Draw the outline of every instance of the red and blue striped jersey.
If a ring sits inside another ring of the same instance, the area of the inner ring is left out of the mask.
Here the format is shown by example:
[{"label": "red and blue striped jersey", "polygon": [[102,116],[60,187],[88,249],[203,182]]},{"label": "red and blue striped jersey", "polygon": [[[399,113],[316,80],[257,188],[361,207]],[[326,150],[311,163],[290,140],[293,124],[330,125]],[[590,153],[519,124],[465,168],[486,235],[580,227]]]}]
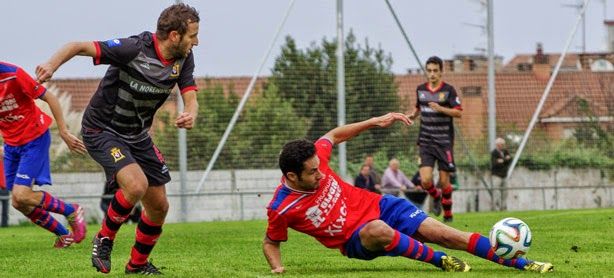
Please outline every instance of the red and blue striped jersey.
[{"label": "red and blue striped jersey", "polygon": [[328,167],[333,145],[328,138],[322,138],[315,142],[317,156],[320,160],[319,169],[323,176],[319,182],[319,187],[314,191],[307,192],[295,190],[286,185],[283,178],[267,208],[268,212],[268,225],[266,234],[268,238],[274,241],[286,241],[288,228],[313,236],[324,245],[329,248],[341,248],[357,228],[371,220],[378,219],[380,215],[379,203],[381,195],[369,192],[345,182]]},{"label": "red and blue striped jersey", "polygon": [[0,132],[6,144],[13,146],[21,146],[37,138],[47,131],[52,122],[51,118],[40,110],[35,104],[34,99],[39,98],[46,92],[46,88],[39,84],[22,69],[20,67],[0,61]]}]

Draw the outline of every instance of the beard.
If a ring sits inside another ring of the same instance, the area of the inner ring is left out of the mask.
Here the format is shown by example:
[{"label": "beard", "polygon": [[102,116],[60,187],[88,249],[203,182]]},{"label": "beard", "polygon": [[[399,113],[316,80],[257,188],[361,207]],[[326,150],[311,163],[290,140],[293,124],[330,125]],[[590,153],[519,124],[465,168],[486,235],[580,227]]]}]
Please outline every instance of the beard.
[{"label": "beard", "polygon": [[173,45],[170,49],[171,54],[175,59],[179,59],[187,57],[190,52],[190,51],[185,43],[184,45],[181,41],[175,45]]}]

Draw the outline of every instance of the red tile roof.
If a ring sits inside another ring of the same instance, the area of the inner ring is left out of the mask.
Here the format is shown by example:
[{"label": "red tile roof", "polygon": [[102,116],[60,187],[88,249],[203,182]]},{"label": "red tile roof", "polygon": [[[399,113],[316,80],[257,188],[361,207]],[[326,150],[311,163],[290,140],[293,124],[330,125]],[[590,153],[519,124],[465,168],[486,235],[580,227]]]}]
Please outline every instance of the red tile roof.
[{"label": "red tile roof", "polygon": [[[540,118],[558,116],[573,116],[578,113],[573,104],[581,98],[587,100],[590,108],[596,116],[610,116],[614,108],[614,73],[608,72],[575,71],[577,72],[560,72],[549,96],[540,115]],[[538,80],[532,72],[519,72],[501,71],[496,74],[496,108],[498,125],[510,127],[514,126],[521,131],[526,128],[546,87],[547,80]],[[486,73],[444,73],[444,81],[454,86],[461,97],[464,109],[463,118],[458,121],[463,129],[472,128],[478,128],[477,132],[485,132],[488,100]],[[59,79],[49,83],[57,86],[62,91],[69,92],[72,96],[73,110],[79,111],[84,109],[98,86],[99,79]],[[252,77],[222,77],[220,78],[197,78],[197,84],[200,89],[218,85],[222,85],[226,94],[232,90],[242,96]],[[424,81],[424,76],[416,73],[411,75],[397,75],[395,79],[399,89],[398,94],[404,101],[402,106],[409,110],[415,105],[415,87]],[[481,94],[474,96],[466,96],[466,90],[470,87],[480,87]],[[255,89],[260,91],[267,77],[262,77],[257,80]]]}]

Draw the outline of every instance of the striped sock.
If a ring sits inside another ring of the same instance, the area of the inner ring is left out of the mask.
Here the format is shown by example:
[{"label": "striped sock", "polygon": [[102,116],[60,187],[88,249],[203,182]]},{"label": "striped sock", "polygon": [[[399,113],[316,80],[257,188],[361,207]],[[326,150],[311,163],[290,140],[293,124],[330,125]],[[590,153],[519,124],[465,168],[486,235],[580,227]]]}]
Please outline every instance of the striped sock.
[{"label": "striped sock", "polygon": [[442,198],[441,202],[444,213],[444,217],[447,218],[452,217],[452,203],[453,205],[452,197],[452,193],[453,189],[451,185],[447,185],[449,186],[443,188],[442,191]]},{"label": "striped sock", "polygon": [[524,258],[511,259],[511,260],[501,258],[496,255],[492,249],[489,242],[488,238],[483,236],[478,233],[473,233],[470,238],[469,244],[468,245],[467,252],[480,257],[508,267],[514,267],[518,269],[524,270],[524,268],[530,261]]},{"label": "striped sock", "polygon": [[108,237],[113,240],[119,229],[128,217],[134,206],[125,198],[121,189],[116,191],[116,193],[109,206],[106,214],[104,219],[102,223],[102,227],[99,233],[99,237]]},{"label": "striped sock", "polygon": [[162,226],[154,223],[146,217],[145,213],[142,213],[140,220],[137,226],[136,233],[136,238],[135,243],[131,251],[130,266],[138,266],[146,264],[149,256],[157,241],[161,234],[162,230]]},{"label": "striped sock", "polygon": [[406,235],[395,230],[395,234],[393,240],[390,244],[385,247],[386,255],[389,256],[403,256],[408,258],[430,263],[438,267],[442,267],[441,257],[447,255],[440,251],[435,251],[431,248],[416,240]]},{"label": "striped sock", "polygon": [[427,182],[429,183],[423,183],[422,186],[428,193],[431,197],[436,200],[441,197],[441,192],[434,186],[432,182]]},{"label": "striped sock", "polygon": [[47,211],[56,213],[61,214],[65,216],[69,216],[71,214],[75,211],[74,207],[70,204],[66,203],[60,199],[54,197],[49,193],[42,191],[43,196],[40,202],[39,206],[43,209]]},{"label": "striped sock", "polygon": [[36,206],[33,211],[26,215],[32,222],[41,227],[59,236],[69,234],[68,230],[59,222],[47,211],[38,206]]}]

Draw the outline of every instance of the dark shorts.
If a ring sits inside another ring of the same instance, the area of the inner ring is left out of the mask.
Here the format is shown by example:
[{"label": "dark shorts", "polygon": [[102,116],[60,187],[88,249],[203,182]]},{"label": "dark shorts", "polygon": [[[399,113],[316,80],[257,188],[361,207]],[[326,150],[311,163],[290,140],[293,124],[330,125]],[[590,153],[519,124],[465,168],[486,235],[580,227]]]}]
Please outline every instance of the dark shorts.
[{"label": "dark shorts", "polygon": [[[388,195],[381,199],[379,204],[380,208],[380,219],[394,229],[406,235],[411,236],[416,232],[421,224],[427,217],[429,216],[408,200]],[[385,255],[385,251],[372,251],[368,250],[361,244],[359,234],[365,224],[354,231],[350,239],[343,245],[343,252],[347,257],[365,260],[371,260],[377,257]]]},{"label": "dark shorts", "polygon": [[136,143],[129,143],[116,135],[103,131],[84,131],[82,134],[84,143],[90,156],[104,168],[107,184],[116,184],[115,177],[118,171],[129,164],[136,163],[140,166],[148,180],[149,186],[155,186],[164,185],[171,180],[169,170],[164,161],[163,156],[150,138]]},{"label": "dark shorts", "polygon": [[451,147],[431,146],[433,145],[423,146],[419,146],[420,162],[421,160],[420,167],[434,167],[436,160],[438,165],[439,170],[449,172],[456,172],[456,167],[454,162],[453,151]]},{"label": "dark shorts", "polygon": [[51,136],[48,129],[45,133],[33,140],[21,146],[11,146],[4,143],[4,174],[6,178],[7,189],[12,190],[14,184],[29,186],[33,184],[42,185],[51,185],[50,165],[49,150],[51,142]]}]

